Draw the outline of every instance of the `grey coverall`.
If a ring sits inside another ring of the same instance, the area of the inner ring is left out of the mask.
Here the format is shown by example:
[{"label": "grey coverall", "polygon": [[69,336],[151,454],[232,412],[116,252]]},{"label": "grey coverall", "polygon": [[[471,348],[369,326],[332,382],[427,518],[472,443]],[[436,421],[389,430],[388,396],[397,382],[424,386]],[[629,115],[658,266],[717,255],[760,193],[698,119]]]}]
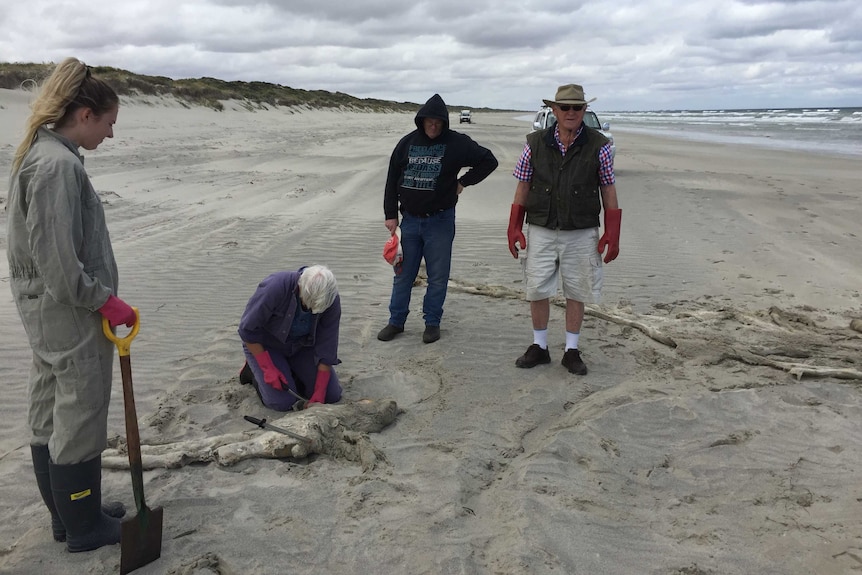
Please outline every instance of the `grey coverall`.
[{"label": "grey coverall", "polygon": [[99,455],[107,446],[107,414],[110,397],[114,346],[102,333],[102,315],[97,311],[118,288],[118,273],[105,220],[104,210],[84,168],[84,160],[73,141],[43,127],[38,133],[19,170],[11,176],[8,203],[8,258],[11,289],[33,353],[29,381],[29,405],[28,422],[32,433],[31,444],[48,446],[53,463],[65,465],[87,461]]}]

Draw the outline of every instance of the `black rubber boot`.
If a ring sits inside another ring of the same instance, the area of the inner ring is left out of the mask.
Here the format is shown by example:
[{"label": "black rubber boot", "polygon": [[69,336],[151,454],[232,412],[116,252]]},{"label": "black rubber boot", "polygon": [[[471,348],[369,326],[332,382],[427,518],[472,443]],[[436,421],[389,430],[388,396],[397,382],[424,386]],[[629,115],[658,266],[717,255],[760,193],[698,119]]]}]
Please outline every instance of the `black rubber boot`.
[{"label": "black rubber boot", "polygon": [[[66,529],[57,511],[51,488],[49,463],[50,457],[47,445],[31,445],[31,452],[35,475],[42,499],[51,514],[52,530],[54,540],[60,542],[66,542]],[[120,518],[125,517],[126,509],[121,501],[113,501],[102,504],[102,511],[111,517]]]},{"label": "black rubber boot", "polygon": [[43,500],[51,515],[51,520],[53,536],[55,541],[62,542],[66,541],[66,530],[60,518],[55,505],[51,488],[50,471],[49,469],[50,457],[47,445],[31,445],[31,452],[35,475],[38,487]]},{"label": "black rubber boot", "polygon": [[51,488],[56,509],[66,529],[67,538],[66,542],[68,551],[73,553],[93,550],[108,545],[120,543],[121,521],[104,513],[101,506],[101,456],[88,461],[70,465],[57,465],[49,462]]}]

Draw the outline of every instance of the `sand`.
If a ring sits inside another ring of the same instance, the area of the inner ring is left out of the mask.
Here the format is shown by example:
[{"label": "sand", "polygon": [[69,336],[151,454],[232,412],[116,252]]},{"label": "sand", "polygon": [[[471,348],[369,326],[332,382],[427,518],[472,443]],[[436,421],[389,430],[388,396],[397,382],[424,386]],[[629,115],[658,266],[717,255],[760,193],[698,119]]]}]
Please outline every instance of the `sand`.
[{"label": "sand", "polygon": [[[494,151],[501,167],[485,181],[461,194],[451,284],[439,343],[422,344],[421,287],[416,288],[405,333],[387,344],[375,338],[386,322],[392,271],[380,255],[387,236],[381,201],[388,157],[397,140],[413,127],[412,115],[292,109],[217,111],[141,101],[122,106],[114,138],[87,155],[87,167],[104,203],[121,275],[120,296],[141,309],[141,330],[130,350],[142,442],[180,450],[199,440],[259,433],[243,416],[276,418],[237,377],[243,360],[236,323],[258,281],[273,271],[319,262],[334,269],[343,304],[339,375],[345,387],[344,402],[393,399],[401,411],[392,425],[364,435],[380,455],[371,467],[333,452],[296,459],[249,458],[231,465],[207,462],[144,471],[147,503],[165,508],[162,557],[138,574],[647,574],[844,574],[862,571],[862,335],[849,325],[862,317],[862,256],[859,220],[862,180],[858,160],[646,137],[616,127],[618,192],[623,213],[620,257],[605,268],[604,304],[588,309],[580,346],[590,374],[571,376],[560,364],[564,339],[563,308],[553,305],[549,336],[552,364],[525,371],[513,363],[533,340],[520,267],[506,249],[506,227],[515,185],[511,172],[530,125],[509,114],[474,114],[473,124],[452,125]],[[8,288],[0,294],[0,573],[118,573],[120,546],[74,555],[52,540],[49,518],[36,489],[27,447],[26,396],[29,349]],[[0,89],[0,163],[7,171],[27,112],[27,94]],[[104,496],[135,508],[128,470],[104,469]],[[109,424],[111,438],[124,436],[121,381],[117,364]],[[0,215],[0,251],[5,252],[5,212]],[[8,281],[6,257],[0,257],[0,284]]]}]

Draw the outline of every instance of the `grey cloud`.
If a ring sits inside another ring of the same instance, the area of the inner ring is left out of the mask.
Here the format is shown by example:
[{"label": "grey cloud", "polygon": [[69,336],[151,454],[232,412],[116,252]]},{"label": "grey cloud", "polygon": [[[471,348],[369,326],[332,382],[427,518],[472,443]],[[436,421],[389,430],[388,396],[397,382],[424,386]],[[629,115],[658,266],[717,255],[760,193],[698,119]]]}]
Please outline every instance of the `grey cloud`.
[{"label": "grey cloud", "polygon": [[737,101],[747,106],[785,105],[780,96],[791,87],[795,98],[815,104],[826,94],[858,105],[862,97],[857,60],[862,48],[862,13],[857,0],[814,1],[718,0],[618,0],[612,4],[588,0],[444,0],[294,1],[204,0],[178,3],[174,0],[126,0],[118,5],[99,0],[67,8],[46,8],[47,0],[7,3],[0,15],[0,55],[14,61],[49,61],[73,54],[95,64],[123,67],[139,73],[177,77],[211,76],[227,80],[259,80],[301,88],[341,91],[357,96],[422,102],[436,90],[452,103],[478,105],[471,97],[493,106],[534,108],[561,83],[579,81],[605,110],[662,107],[695,107]]}]

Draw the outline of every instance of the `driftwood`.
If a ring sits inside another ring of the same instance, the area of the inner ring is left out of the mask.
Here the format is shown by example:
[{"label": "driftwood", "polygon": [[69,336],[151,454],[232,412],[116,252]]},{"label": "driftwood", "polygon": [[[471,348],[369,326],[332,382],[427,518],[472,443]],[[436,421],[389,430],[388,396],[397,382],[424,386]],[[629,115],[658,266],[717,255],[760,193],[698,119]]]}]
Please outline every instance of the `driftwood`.
[{"label": "driftwood", "polygon": [[676,348],[677,344],[674,339],[647,325],[641,322],[629,319],[603,311],[589,305],[585,307],[585,314],[618,324],[632,327],[640,331],[652,339],[669,347]]},{"label": "driftwood", "polygon": [[[603,320],[635,328],[654,340],[675,349],[678,345],[672,338],[662,333],[658,330],[642,322],[618,315],[591,305],[585,305],[585,314]],[[492,286],[481,284],[471,284],[457,280],[449,279],[449,289],[465,293],[503,299],[512,299],[523,300],[525,296],[524,291],[498,286]],[[565,300],[560,298],[553,298],[551,302],[560,307],[565,307]]]},{"label": "driftwood", "polygon": [[770,367],[786,371],[795,376],[799,381],[803,376],[830,377],[849,380],[862,379],[862,371],[848,368],[819,367],[801,363],[779,361],[745,351],[734,349],[722,355],[727,358],[737,360],[750,365],[757,365]]},{"label": "driftwood", "polygon": [[[306,442],[278,432],[254,428],[248,431],[160,444],[141,444],[143,469],[181,467],[194,462],[215,462],[219,465],[230,466],[247,459],[256,458],[283,458],[302,459],[316,453],[361,463],[364,471],[373,469],[378,460],[385,459],[382,452],[373,445],[366,434],[380,431],[395,420],[399,412],[396,402],[388,399],[322,405],[316,404],[302,412],[290,413],[268,423],[310,439]],[[102,464],[104,468],[129,469],[126,445],[122,445],[103,451]]]}]

